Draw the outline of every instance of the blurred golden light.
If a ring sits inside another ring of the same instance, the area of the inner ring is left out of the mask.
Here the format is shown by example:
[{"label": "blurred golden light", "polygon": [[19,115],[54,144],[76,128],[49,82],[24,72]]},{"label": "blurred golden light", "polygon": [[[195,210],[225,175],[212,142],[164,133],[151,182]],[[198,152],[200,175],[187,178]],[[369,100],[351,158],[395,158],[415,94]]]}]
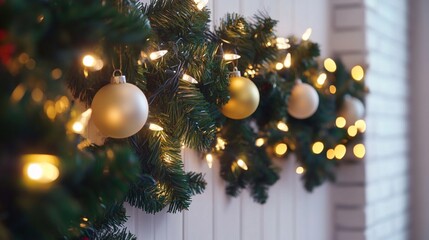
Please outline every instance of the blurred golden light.
[{"label": "blurred golden light", "polygon": [[355,123],[355,125],[360,132],[363,133],[366,131],[366,122],[363,120],[357,120]]},{"label": "blurred golden light", "polygon": [[365,73],[364,74],[364,70],[361,65],[357,65],[353,67],[351,71],[352,78],[357,81],[361,81],[364,77]]},{"label": "blurred golden light", "polygon": [[331,94],[335,94],[337,90],[335,86],[334,85],[330,85],[329,87],[329,91]]},{"label": "blurred golden light", "polygon": [[161,51],[157,51],[150,53],[149,58],[152,60],[156,60],[162,57],[167,53],[168,53],[168,50],[159,50]]},{"label": "blurred golden light", "polygon": [[224,150],[226,146],[226,141],[223,139],[219,137],[217,139],[216,147],[215,145],[216,150]]},{"label": "blurred golden light", "polygon": [[277,124],[277,128],[282,131],[287,132],[289,130],[287,124],[281,121],[280,120]]},{"label": "blurred golden light", "polygon": [[276,145],[275,148],[275,153],[280,156],[284,155],[287,151],[287,149],[288,149],[286,144],[284,143],[280,143]]},{"label": "blurred golden light", "polygon": [[206,155],[206,160],[209,168],[212,168],[213,160],[213,158],[212,153],[211,155],[210,153]]},{"label": "blurred golden light", "polygon": [[346,120],[345,118],[340,116],[341,117],[337,117],[336,120],[336,126],[339,128],[344,128],[346,125]]},{"label": "blurred golden light", "polygon": [[357,134],[358,130],[356,126],[352,125],[353,126],[349,126],[347,130],[349,136],[351,137],[355,137]]},{"label": "blurred golden light", "polygon": [[300,166],[296,168],[296,173],[299,174],[299,175],[304,173],[305,169],[302,167]]},{"label": "blurred golden light", "polygon": [[35,88],[32,92],[31,94],[32,98],[35,102],[41,102],[43,99],[44,95],[41,89],[39,88]]},{"label": "blurred golden light", "polygon": [[241,58],[241,56],[237,54],[235,54],[225,53],[223,56],[224,60],[229,61],[236,60],[240,58]]},{"label": "blurred golden light", "polygon": [[340,144],[336,146],[334,150],[335,152],[335,158],[339,159],[339,160],[343,158],[344,157],[346,153],[346,149],[345,145],[341,144]]},{"label": "blurred golden light", "polygon": [[321,73],[317,79],[317,84],[320,85],[320,86],[324,84],[327,78],[327,77],[326,73]]},{"label": "blurred golden light", "polygon": [[197,8],[200,10],[201,10],[208,4],[208,0],[195,0],[193,1],[197,4]]},{"label": "blurred golden light", "polygon": [[358,144],[354,146],[353,151],[354,155],[359,158],[363,158],[365,156],[366,152],[366,148],[365,148],[364,144]]},{"label": "blurred golden light", "polygon": [[324,60],[324,68],[329,72],[335,72],[337,68],[336,64],[334,60],[330,58],[328,58]]},{"label": "blurred golden light", "polygon": [[312,33],[312,28],[307,28],[305,32],[304,32],[302,36],[302,40],[305,41],[309,40],[310,37]]},{"label": "blurred golden light", "polygon": [[324,144],[322,142],[318,141],[319,142],[315,142],[312,146],[312,149],[313,153],[318,154],[319,154],[323,151],[324,147]]},{"label": "blurred golden light", "polygon": [[20,101],[24,95],[26,90],[25,86],[22,83],[18,85],[13,91],[11,95],[11,101],[16,103]]},{"label": "blurred golden light", "polygon": [[59,158],[53,155],[43,154],[26,154],[21,156],[24,163],[24,175],[31,181],[37,183],[49,183],[55,181],[59,176],[59,170],[57,166],[59,162]]},{"label": "blurred golden light", "polygon": [[82,59],[82,64],[86,67],[94,67],[96,63],[96,59],[93,55],[87,54],[89,55],[85,55]]},{"label": "blurred golden light", "polygon": [[291,53],[287,53],[287,54],[284,61],[284,67],[286,68],[290,68],[291,66],[291,61],[292,61],[291,57]]},{"label": "blurred golden light", "polygon": [[265,144],[265,140],[262,138],[258,138],[257,140],[256,138],[255,145],[258,147],[260,147],[264,145]]},{"label": "blurred golden light", "polygon": [[333,149],[329,149],[326,153],[327,158],[330,160],[334,159],[335,157],[335,150]]},{"label": "blurred golden light", "polygon": [[285,66],[281,63],[280,62],[276,63],[275,68],[277,69],[275,70],[280,70]]}]

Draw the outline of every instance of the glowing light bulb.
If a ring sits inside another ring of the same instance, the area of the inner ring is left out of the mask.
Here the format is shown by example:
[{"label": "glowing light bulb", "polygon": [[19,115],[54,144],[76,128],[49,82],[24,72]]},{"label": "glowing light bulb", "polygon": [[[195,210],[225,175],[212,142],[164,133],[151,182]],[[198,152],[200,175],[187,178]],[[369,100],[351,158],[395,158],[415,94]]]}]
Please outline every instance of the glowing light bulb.
[{"label": "glowing light bulb", "polygon": [[80,122],[75,122],[72,126],[72,130],[76,133],[77,133],[81,134],[83,131],[84,127],[82,123]]},{"label": "glowing light bulb", "polygon": [[339,160],[343,158],[344,157],[346,153],[346,149],[345,145],[341,144],[340,144],[336,146],[334,150],[335,152],[335,158],[339,159]]},{"label": "glowing light bulb", "polygon": [[153,123],[150,123],[149,128],[150,130],[155,131],[160,131],[164,130],[161,126]]},{"label": "glowing light bulb", "polygon": [[318,141],[319,142],[315,142],[312,146],[312,149],[313,153],[318,154],[319,154],[323,151],[324,147],[324,144],[322,142]]},{"label": "glowing light bulb", "polygon": [[52,155],[44,154],[26,154],[22,156],[22,160],[24,163],[24,173],[28,180],[32,183],[41,183],[46,184],[55,181],[59,176],[59,170],[57,166],[59,162],[59,160],[56,156]]},{"label": "glowing light bulb", "polygon": [[280,120],[277,124],[277,128],[282,131],[287,132],[289,130],[287,124],[281,121]]},{"label": "glowing light bulb", "polygon": [[336,64],[334,60],[330,58],[328,58],[324,60],[324,68],[329,72],[335,72],[337,68]]},{"label": "glowing light bulb", "polygon": [[286,57],[284,61],[284,67],[286,68],[290,68],[291,66],[291,59],[292,61],[291,57],[291,53],[287,53]]},{"label": "glowing light bulb", "polygon": [[280,70],[285,66],[281,63],[280,62],[276,63],[275,68],[277,69],[275,70]]},{"label": "glowing light bulb", "polygon": [[241,56],[237,54],[235,54],[225,53],[223,56],[224,60],[229,61],[237,60],[237,59],[241,58]]},{"label": "glowing light bulb", "polygon": [[353,126],[349,126],[347,130],[349,136],[351,137],[355,137],[357,134],[358,130],[356,126],[352,125]]},{"label": "glowing light bulb", "polygon": [[156,60],[162,57],[169,52],[167,51],[169,50],[159,50],[161,51],[156,51],[149,54],[149,58],[152,60]]},{"label": "glowing light bulb", "polygon": [[366,131],[366,122],[363,120],[357,120],[355,123],[355,125],[360,132],[363,133]]},{"label": "glowing light bulb", "polygon": [[317,84],[320,85],[320,86],[324,84],[327,78],[327,77],[326,73],[321,73],[317,79]]},{"label": "glowing light bulb", "polygon": [[334,85],[330,85],[329,87],[329,91],[331,94],[335,94],[337,90],[335,86]]},{"label": "glowing light bulb", "polygon": [[212,168],[213,162],[213,158],[212,154],[207,154],[206,156],[206,160],[209,168]]},{"label": "glowing light bulb", "polygon": [[279,50],[286,49],[290,48],[289,39],[280,37],[278,38],[276,38],[276,45]]},{"label": "glowing light bulb", "polygon": [[327,158],[330,160],[334,159],[335,157],[335,150],[333,149],[328,149],[326,153]]},{"label": "glowing light bulb", "polygon": [[310,37],[312,33],[312,28],[307,28],[305,32],[304,32],[302,36],[302,40],[305,41],[309,40]]},{"label": "glowing light bulb", "polygon": [[89,220],[88,218],[84,217],[81,219],[86,222],[90,221]]},{"label": "glowing light bulb", "polygon": [[44,95],[43,91],[39,88],[36,88],[32,91],[31,96],[33,100],[33,101],[37,102],[41,102],[43,99]]},{"label": "glowing light bulb", "polygon": [[215,145],[216,150],[224,150],[226,146],[226,141],[223,139],[219,137],[217,139],[216,147]]},{"label": "glowing light bulb", "polygon": [[288,149],[286,144],[284,143],[280,143],[276,145],[275,148],[275,153],[280,156],[284,155],[287,151],[287,149]]},{"label": "glowing light bulb", "polygon": [[95,66],[96,61],[95,56],[87,54],[89,55],[85,55],[82,59],[82,64],[86,67],[91,67]]},{"label": "glowing light bulb", "polygon": [[265,144],[265,140],[262,138],[258,138],[257,140],[256,138],[255,145],[258,147],[260,147],[264,145]]},{"label": "glowing light bulb", "polygon": [[242,159],[238,159],[237,162],[238,166],[243,169],[246,170],[248,170],[248,166],[247,165]]},{"label": "glowing light bulb", "polygon": [[195,0],[193,1],[197,4],[197,8],[200,10],[201,10],[208,4],[208,0]]},{"label": "glowing light bulb", "polygon": [[336,120],[336,126],[339,128],[344,128],[346,124],[346,120],[345,118],[340,116],[341,117],[337,117]]},{"label": "glowing light bulb", "polygon": [[353,79],[357,81],[361,81],[364,77],[365,73],[364,74],[364,70],[361,65],[357,65],[353,67],[351,71],[351,75]]},{"label": "glowing light bulb", "polygon": [[11,98],[11,101],[15,103],[20,101],[23,97],[26,91],[26,88],[22,83],[18,85],[13,91],[10,98]]},{"label": "glowing light bulb", "polygon": [[300,166],[296,168],[296,173],[300,175],[304,173],[305,169],[302,167]]},{"label": "glowing light bulb", "polygon": [[199,83],[198,82],[196,79],[187,74],[183,74],[182,79],[185,81],[195,84]]},{"label": "glowing light bulb", "polygon": [[365,155],[366,154],[366,150],[364,144],[358,144],[354,146],[353,151],[354,155],[358,158],[363,158]]}]

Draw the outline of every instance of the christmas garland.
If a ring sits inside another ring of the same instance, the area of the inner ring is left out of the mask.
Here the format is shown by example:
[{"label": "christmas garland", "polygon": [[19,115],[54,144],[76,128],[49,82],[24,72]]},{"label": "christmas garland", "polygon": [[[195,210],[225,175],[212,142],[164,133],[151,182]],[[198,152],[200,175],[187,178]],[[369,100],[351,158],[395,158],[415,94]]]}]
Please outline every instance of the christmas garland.
[{"label": "christmas garland", "polygon": [[[278,39],[273,32],[276,21],[259,13],[251,22],[238,15],[229,15],[213,33],[209,28],[209,12],[203,1],[183,0],[158,0],[144,6],[133,1],[41,0],[17,0],[0,3],[0,15],[5,16],[0,22],[0,73],[3,79],[0,83],[0,122],[3,127],[1,155],[0,239],[47,239],[133,239],[133,235],[121,229],[126,219],[123,201],[153,214],[167,207],[170,213],[188,209],[193,195],[203,193],[205,182],[201,173],[185,172],[180,152],[184,146],[207,153],[206,160],[213,161],[212,153],[218,155],[221,166],[221,175],[227,182],[227,193],[236,197],[242,188],[249,187],[255,200],[263,204],[268,197],[268,188],[278,180],[278,171],[270,159],[295,152],[301,164],[305,186],[309,191],[327,179],[333,179],[333,168],[344,156],[346,143],[358,141],[365,127],[355,116],[362,117],[362,103],[365,91],[363,81],[354,81],[340,62],[327,64],[325,73],[321,75],[316,58],[319,54],[318,45],[308,40]],[[304,117],[291,112],[295,87],[303,85],[320,102]],[[357,149],[355,155],[364,157]],[[237,76],[241,69],[243,77]]]}]

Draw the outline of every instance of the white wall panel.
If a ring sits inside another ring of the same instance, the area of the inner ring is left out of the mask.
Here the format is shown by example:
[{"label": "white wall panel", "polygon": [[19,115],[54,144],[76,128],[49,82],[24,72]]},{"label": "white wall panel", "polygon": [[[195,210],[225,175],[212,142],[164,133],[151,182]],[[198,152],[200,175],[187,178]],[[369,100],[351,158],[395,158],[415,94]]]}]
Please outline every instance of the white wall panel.
[{"label": "white wall panel", "polygon": [[[225,194],[225,182],[219,177],[219,163],[215,161],[211,170],[200,155],[190,150],[185,150],[183,154],[185,167],[187,171],[203,172],[208,185],[204,193],[194,197],[189,211],[177,214],[170,214],[163,212],[153,215],[144,213],[139,210],[127,206],[127,212],[131,217],[126,226],[133,232],[137,234],[138,240],[289,240],[333,240],[331,228],[332,224],[330,197],[330,186],[326,185],[311,193],[305,191],[299,176],[294,172],[297,167],[294,156],[287,160],[275,160],[276,164],[283,169],[280,173],[280,180],[270,189],[268,202],[264,205],[256,204],[249,195],[249,191],[243,191],[239,197],[231,198]],[[303,0],[211,0],[208,5],[212,12],[212,22],[216,25],[226,13],[237,12],[249,18],[259,11],[267,12],[274,19],[279,20],[276,33],[280,36],[287,36],[291,34],[299,36],[309,27],[313,28],[312,40],[318,42],[322,49],[322,55],[327,56],[328,50],[329,23],[328,0],[321,0],[315,1]]]}]

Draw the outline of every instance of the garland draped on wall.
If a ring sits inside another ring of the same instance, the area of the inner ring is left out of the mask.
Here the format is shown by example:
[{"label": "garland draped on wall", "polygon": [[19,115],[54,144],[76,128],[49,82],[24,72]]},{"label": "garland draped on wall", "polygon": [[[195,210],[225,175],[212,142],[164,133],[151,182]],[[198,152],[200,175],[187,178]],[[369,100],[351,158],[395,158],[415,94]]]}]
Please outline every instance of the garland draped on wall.
[{"label": "garland draped on wall", "polygon": [[[267,201],[269,187],[279,180],[278,171],[272,164],[271,158],[284,157],[293,152],[297,155],[305,188],[309,190],[335,177],[334,168],[342,159],[363,158],[365,149],[360,141],[365,128],[363,103],[366,90],[363,81],[363,69],[359,66],[352,69],[351,75],[339,60],[326,59],[323,70],[318,63],[319,45],[310,41],[311,29],[301,39],[276,37],[274,30],[277,22],[262,13],[249,20],[235,14],[229,14],[213,32],[209,27],[209,11],[205,6],[206,1],[180,0],[158,0],[145,5],[129,0],[72,0],[24,0],[0,1],[0,92],[0,123],[2,127],[0,155],[0,239],[135,239],[133,235],[122,228],[126,218],[123,206],[124,201],[149,213],[155,213],[167,207],[170,213],[188,209],[193,195],[203,193],[206,184],[202,173],[184,172],[181,149],[187,147],[204,153],[209,165],[217,157],[221,165],[221,176],[228,183],[226,193],[236,197],[243,188],[250,187],[252,196],[259,204]],[[347,157],[348,148],[353,149],[354,157]]]}]

